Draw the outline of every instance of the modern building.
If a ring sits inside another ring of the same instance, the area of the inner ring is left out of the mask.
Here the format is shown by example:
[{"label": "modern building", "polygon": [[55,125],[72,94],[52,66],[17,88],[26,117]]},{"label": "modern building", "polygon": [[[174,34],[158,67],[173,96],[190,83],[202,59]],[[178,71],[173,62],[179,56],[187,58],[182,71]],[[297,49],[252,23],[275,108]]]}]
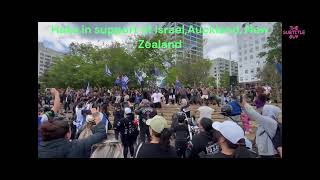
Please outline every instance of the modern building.
[{"label": "modern building", "polygon": [[59,52],[52,49],[47,48],[42,44],[44,43],[39,42],[38,45],[38,78],[43,75],[46,70],[54,63],[54,58],[57,57],[63,57],[64,55],[64,53]]},{"label": "modern building", "polygon": [[219,88],[220,84],[219,83],[222,76],[224,72],[228,72],[229,76],[230,74],[230,69],[231,71],[231,76],[237,76],[238,74],[238,63],[234,61],[231,60],[231,70],[230,67],[230,60],[229,60],[222,58],[217,58],[211,61],[213,62],[213,63],[210,70],[210,75],[214,77],[216,80],[217,85]]},{"label": "modern building", "polygon": [[239,56],[238,62],[239,78],[239,83],[250,83],[255,82],[260,80],[256,75],[261,71],[264,66],[266,62],[264,57],[259,59],[258,54],[261,52],[266,52],[269,50],[263,46],[267,41],[267,37],[272,33],[274,22],[245,22],[240,25],[240,31],[248,33],[242,33],[237,35],[238,52]]},{"label": "modern building", "polygon": [[[180,48],[174,49],[174,53],[175,61],[176,62],[180,60],[186,60],[190,59],[194,60],[198,58],[203,58],[203,34],[201,33],[188,33],[184,34],[172,34],[170,37],[172,41],[177,41],[182,40],[182,48]],[[184,26],[185,32],[188,32],[188,30],[191,25],[195,28],[199,28],[201,27],[201,23],[197,22],[167,22],[162,25],[163,29],[165,27],[173,28],[182,27]]]}]

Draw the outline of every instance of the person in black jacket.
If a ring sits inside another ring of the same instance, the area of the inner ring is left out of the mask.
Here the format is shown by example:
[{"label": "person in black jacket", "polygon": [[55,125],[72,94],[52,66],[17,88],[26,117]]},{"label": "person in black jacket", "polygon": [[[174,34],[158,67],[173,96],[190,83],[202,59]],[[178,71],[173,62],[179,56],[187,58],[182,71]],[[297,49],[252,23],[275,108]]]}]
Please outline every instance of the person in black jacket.
[{"label": "person in black jacket", "polygon": [[74,140],[70,142],[70,137],[71,135],[69,123],[62,117],[57,117],[51,120],[51,119],[43,123],[40,128],[40,132],[42,137],[42,141],[38,147],[38,158],[89,158],[92,145],[100,142],[107,137],[105,125],[101,122],[102,116],[97,116],[101,118],[95,118],[96,126],[92,129],[93,134],[87,138],[79,140]]},{"label": "person in black jacket", "polygon": [[[139,126],[140,130],[139,139],[140,142],[146,142],[144,141],[150,142],[151,138],[151,137],[148,125],[146,125],[146,121],[149,119],[154,117],[157,113],[156,109],[152,108],[150,105],[150,101],[146,100],[148,99],[143,99],[139,106],[140,107],[136,110],[135,111],[136,114],[139,115]],[[147,141],[146,138],[146,134],[147,136]]]},{"label": "person in black jacket", "polygon": [[173,126],[173,131],[175,134],[175,146],[178,158],[179,157],[185,158],[185,153],[187,146],[187,145],[189,138],[189,132],[188,127],[185,122],[186,117],[184,114],[180,113],[177,118],[178,118],[178,125],[174,127]]},{"label": "person in black jacket", "polygon": [[117,124],[117,128],[120,133],[121,137],[121,141],[124,148],[123,152],[124,158],[127,158],[128,151],[128,147],[130,150],[130,154],[132,159],[134,155],[134,146],[133,146],[137,136],[137,127],[135,127],[133,123],[134,120],[134,116],[130,108],[126,107],[128,108],[125,108],[125,118],[122,118]]},{"label": "person in black jacket", "polygon": [[216,137],[215,136],[214,137],[215,131],[212,126],[212,120],[208,118],[202,118],[199,123],[199,125],[200,133],[192,137],[192,141],[188,143],[188,146],[186,152],[186,158],[201,158],[212,157],[212,155],[218,152],[219,152],[219,146],[218,146]]},{"label": "person in black jacket", "polygon": [[118,141],[119,135],[119,130],[117,129],[117,125],[119,121],[123,118],[124,118],[124,113],[122,109],[121,110],[121,105],[118,103],[116,103],[114,107],[115,109],[113,113],[114,119],[114,124],[113,124],[115,135],[115,137]]}]

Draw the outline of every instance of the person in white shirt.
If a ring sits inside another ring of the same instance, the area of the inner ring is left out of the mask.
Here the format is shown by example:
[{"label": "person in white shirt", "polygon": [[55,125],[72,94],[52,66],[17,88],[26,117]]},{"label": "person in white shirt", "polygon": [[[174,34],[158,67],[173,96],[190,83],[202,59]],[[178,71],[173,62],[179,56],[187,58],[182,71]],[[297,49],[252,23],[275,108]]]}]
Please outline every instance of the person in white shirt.
[{"label": "person in white shirt", "polygon": [[158,89],[155,93],[153,93],[151,97],[153,102],[153,107],[156,108],[161,108],[161,98],[164,97],[161,92],[160,93]]},{"label": "person in white shirt", "polygon": [[213,109],[208,106],[208,102],[206,100],[205,102],[205,106],[202,106],[197,109],[198,112],[199,110],[200,116],[199,120],[200,120],[205,117],[211,119],[212,119],[212,114],[214,111],[214,109]]}]

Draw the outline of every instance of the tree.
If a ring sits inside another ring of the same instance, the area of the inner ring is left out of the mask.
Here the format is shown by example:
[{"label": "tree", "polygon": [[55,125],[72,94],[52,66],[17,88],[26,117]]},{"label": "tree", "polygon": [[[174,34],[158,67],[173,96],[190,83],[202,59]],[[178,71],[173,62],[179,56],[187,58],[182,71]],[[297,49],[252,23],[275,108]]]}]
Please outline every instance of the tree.
[{"label": "tree", "polygon": [[[152,69],[157,68],[161,74],[166,74],[167,69],[166,69],[165,64],[172,64],[172,50],[164,51],[161,49],[138,49],[138,41],[141,39],[153,41],[163,40],[167,37],[159,35],[154,35],[152,36],[136,36],[135,38],[129,39],[127,44],[122,44],[118,42],[113,42],[110,46],[102,47],[95,46],[89,43],[83,44],[75,43],[71,43],[69,47],[70,51],[70,54],[56,60],[54,65],[50,67],[43,77],[39,80],[48,87],[60,87],[64,88],[68,86],[78,88],[84,87],[89,81],[91,86],[96,86],[100,87],[104,86],[109,87],[113,85],[116,78],[120,75],[126,75],[130,78],[129,86],[138,86],[134,71],[140,70],[144,71],[147,75],[145,82],[155,82],[156,78],[151,73]],[[108,67],[112,73],[111,77],[105,75],[105,65],[108,65]]]},{"label": "tree", "polygon": [[269,48],[268,52],[263,52],[259,53],[258,57],[266,57],[266,61],[270,63],[274,63],[277,61],[281,63],[282,63],[282,26],[281,22],[278,22],[273,25],[273,31],[267,39],[267,41],[265,45],[264,46],[268,48]]},{"label": "tree", "polygon": [[258,57],[266,57],[266,64],[258,75],[262,82],[267,84],[271,86],[273,90],[272,93],[272,98],[277,100],[279,103],[282,99],[279,92],[281,91],[282,87],[280,75],[276,72],[276,63],[282,63],[282,25],[280,22],[276,22],[273,27],[273,31],[268,38],[267,42],[265,45],[265,47],[269,48],[268,52],[263,52],[259,53]]},{"label": "tree", "polygon": [[230,86],[230,79],[229,72],[228,71],[224,71],[221,76],[220,79],[220,87],[227,88]]}]

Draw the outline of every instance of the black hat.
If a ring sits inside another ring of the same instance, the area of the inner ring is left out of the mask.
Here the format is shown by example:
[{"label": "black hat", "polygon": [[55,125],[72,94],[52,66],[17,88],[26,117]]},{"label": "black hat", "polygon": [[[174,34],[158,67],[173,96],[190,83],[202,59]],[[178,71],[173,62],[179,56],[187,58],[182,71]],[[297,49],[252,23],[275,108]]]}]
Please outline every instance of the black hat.
[{"label": "black hat", "polygon": [[221,109],[221,114],[222,114],[226,116],[231,116],[232,108],[232,106],[230,105],[224,105]]},{"label": "black hat", "polygon": [[181,112],[178,112],[177,117],[179,123],[182,123],[186,118],[185,114]]}]

